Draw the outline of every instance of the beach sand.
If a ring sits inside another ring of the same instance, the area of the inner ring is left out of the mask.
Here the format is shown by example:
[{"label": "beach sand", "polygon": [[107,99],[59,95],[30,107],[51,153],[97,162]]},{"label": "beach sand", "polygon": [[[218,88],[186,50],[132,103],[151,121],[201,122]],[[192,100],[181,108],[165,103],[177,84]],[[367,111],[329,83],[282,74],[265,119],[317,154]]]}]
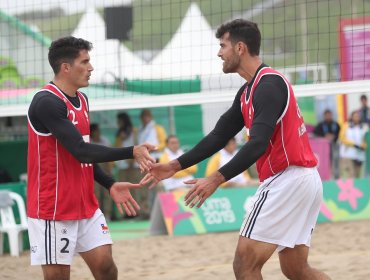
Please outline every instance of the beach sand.
[{"label": "beach sand", "polygon": [[[131,280],[208,280],[220,280],[235,279],[232,270],[232,263],[239,232],[229,232],[225,233],[208,234],[193,236],[180,236],[176,237],[162,236],[149,237],[114,242],[113,255],[119,271],[118,279]],[[334,280],[363,280],[370,279],[370,221],[357,221],[355,222],[346,222],[322,224],[317,226],[313,236],[309,260],[311,265],[327,273]],[[29,262],[29,252],[24,252],[20,258],[5,255],[0,257],[0,279],[42,279],[41,267],[30,267]],[[287,279],[281,274],[277,252],[267,263],[263,270],[264,279],[276,280],[281,279]],[[87,266],[80,257],[76,256],[71,268],[71,279],[93,279]]]}]

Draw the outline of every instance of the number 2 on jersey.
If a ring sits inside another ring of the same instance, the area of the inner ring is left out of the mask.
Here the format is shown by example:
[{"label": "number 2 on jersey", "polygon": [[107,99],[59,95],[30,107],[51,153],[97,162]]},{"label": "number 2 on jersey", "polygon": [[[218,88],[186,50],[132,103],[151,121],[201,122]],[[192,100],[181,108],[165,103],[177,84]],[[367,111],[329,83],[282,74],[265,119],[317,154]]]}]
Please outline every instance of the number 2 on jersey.
[{"label": "number 2 on jersey", "polygon": [[79,124],[78,123],[78,121],[76,121],[76,116],[74,111],[72,110],[71,110],[68,112],[72,115],[72,119],[71,122],[75,125]]}]

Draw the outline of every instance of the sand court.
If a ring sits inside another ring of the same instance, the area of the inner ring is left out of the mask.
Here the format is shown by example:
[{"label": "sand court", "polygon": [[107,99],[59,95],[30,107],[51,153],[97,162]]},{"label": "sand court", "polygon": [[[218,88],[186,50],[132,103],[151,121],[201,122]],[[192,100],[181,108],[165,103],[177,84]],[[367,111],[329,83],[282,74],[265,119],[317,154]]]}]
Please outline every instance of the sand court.
[{"label": "sand court", "polygon": [[[209,279],[216,280],[234,279],[232,264],[234,252],[238,238],[238,232],[223,233],[173,237],[165,236],[143,237],[134,239],[114,241],[113,253],[119,272],[119,279],[132,280],[140,279],[145,280],[205,280]],[[364,221],[329,223],[318,225],[313,236],[309,262],[315,267],[327,273],[334,280],[359,280],[370,279],[370,221]],[[0,258],[0,279],[42,279],[41,267],[30,267],[29,262],[29,252],[24,252],[20,258],[16,258],[5,255]],[[278,256],[276,252],[263,269],[264,279],[278,280],[285,279],[280,270]],[[85,280],[93,278],[87,266],[80,257],[76,255],[71,271],[71,279]]]}]

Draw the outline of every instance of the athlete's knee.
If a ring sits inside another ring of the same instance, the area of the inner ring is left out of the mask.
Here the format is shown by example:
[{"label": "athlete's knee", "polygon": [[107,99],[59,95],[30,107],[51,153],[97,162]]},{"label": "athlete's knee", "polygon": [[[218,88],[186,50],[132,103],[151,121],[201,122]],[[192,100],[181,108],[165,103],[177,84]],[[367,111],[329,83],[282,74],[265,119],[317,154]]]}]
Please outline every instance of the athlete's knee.
[{"label": "athlete's knee", "polygon": [[118,271],[116,266],[113,260],[111,259],[109,260],[105,260],[101,261],[98,265],[98,269],[96,270],[96,274],[94,275],[96,280],[116,280],[118,276]]},{"label": "athlete's knee", "polygon": [[69,266],[65,265],[42,265],[44,280],[68,280],[70,279]]},{"label": "athlete's knee", "polygon": [[291,265],[281,265],[281,268],[282,272],[288,279],[293,280],[304,279],[304,277],[310,269],[308,263],[306,263],[299,266]]},{"label": "athlete's knee", "polygon": [[242,252],[238,250],[237,250],[235,254],[234,260],[233,263],[233,268],[236,279],[242,279],[249,278],[246,276],[251,276],[256,274],[260,274],[263,264],[264,263],[259,261],[255,258],[252,258],[248,256],[248,252]]}]

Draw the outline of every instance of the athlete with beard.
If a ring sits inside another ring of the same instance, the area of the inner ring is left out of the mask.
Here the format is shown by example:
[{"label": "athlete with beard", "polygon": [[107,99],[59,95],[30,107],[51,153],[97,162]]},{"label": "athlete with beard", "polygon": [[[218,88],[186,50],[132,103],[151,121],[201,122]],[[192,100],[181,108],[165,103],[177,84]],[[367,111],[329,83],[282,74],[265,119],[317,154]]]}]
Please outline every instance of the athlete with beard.
[{"label": "athlete with beard", "polygon": [[209,157],[219,150],[245,126],[249,139],[231,161],[209,176],[205,178],[191,180],[186,183],[193,185],[185,197],[186,205],[200,207],[209,196],[223,183],[244,171],[256,162],[258,174],[261,184],[249,203],[247,214],[241,228],[233,266],[235,275],[238,280],[247,279],[262,279],[261,269],[273,253],[278,250],[282,272],[290,279],[330,279],[325,274],[310,267],[307,261],[311,236],[317,220],[322,199],[322,183],[316,168],[317,161],[310,147],[303,119],[296,101],[292,87],[283,75],[263,63],[259,56],[261,37],[257,24],[249,21],[238,19],[220,26],[215,36],[221,41],[218,56],[224,61],[222,70],[226,73],[237,73],[247,81],[239,90],[230,109],[221,116],[213,130],[188,152],[166,164],[155,164],[147,175],[143,178],[142,183],[152,182],[152,186],[159,181],[172,176],[180,170],[185,169]]}]

